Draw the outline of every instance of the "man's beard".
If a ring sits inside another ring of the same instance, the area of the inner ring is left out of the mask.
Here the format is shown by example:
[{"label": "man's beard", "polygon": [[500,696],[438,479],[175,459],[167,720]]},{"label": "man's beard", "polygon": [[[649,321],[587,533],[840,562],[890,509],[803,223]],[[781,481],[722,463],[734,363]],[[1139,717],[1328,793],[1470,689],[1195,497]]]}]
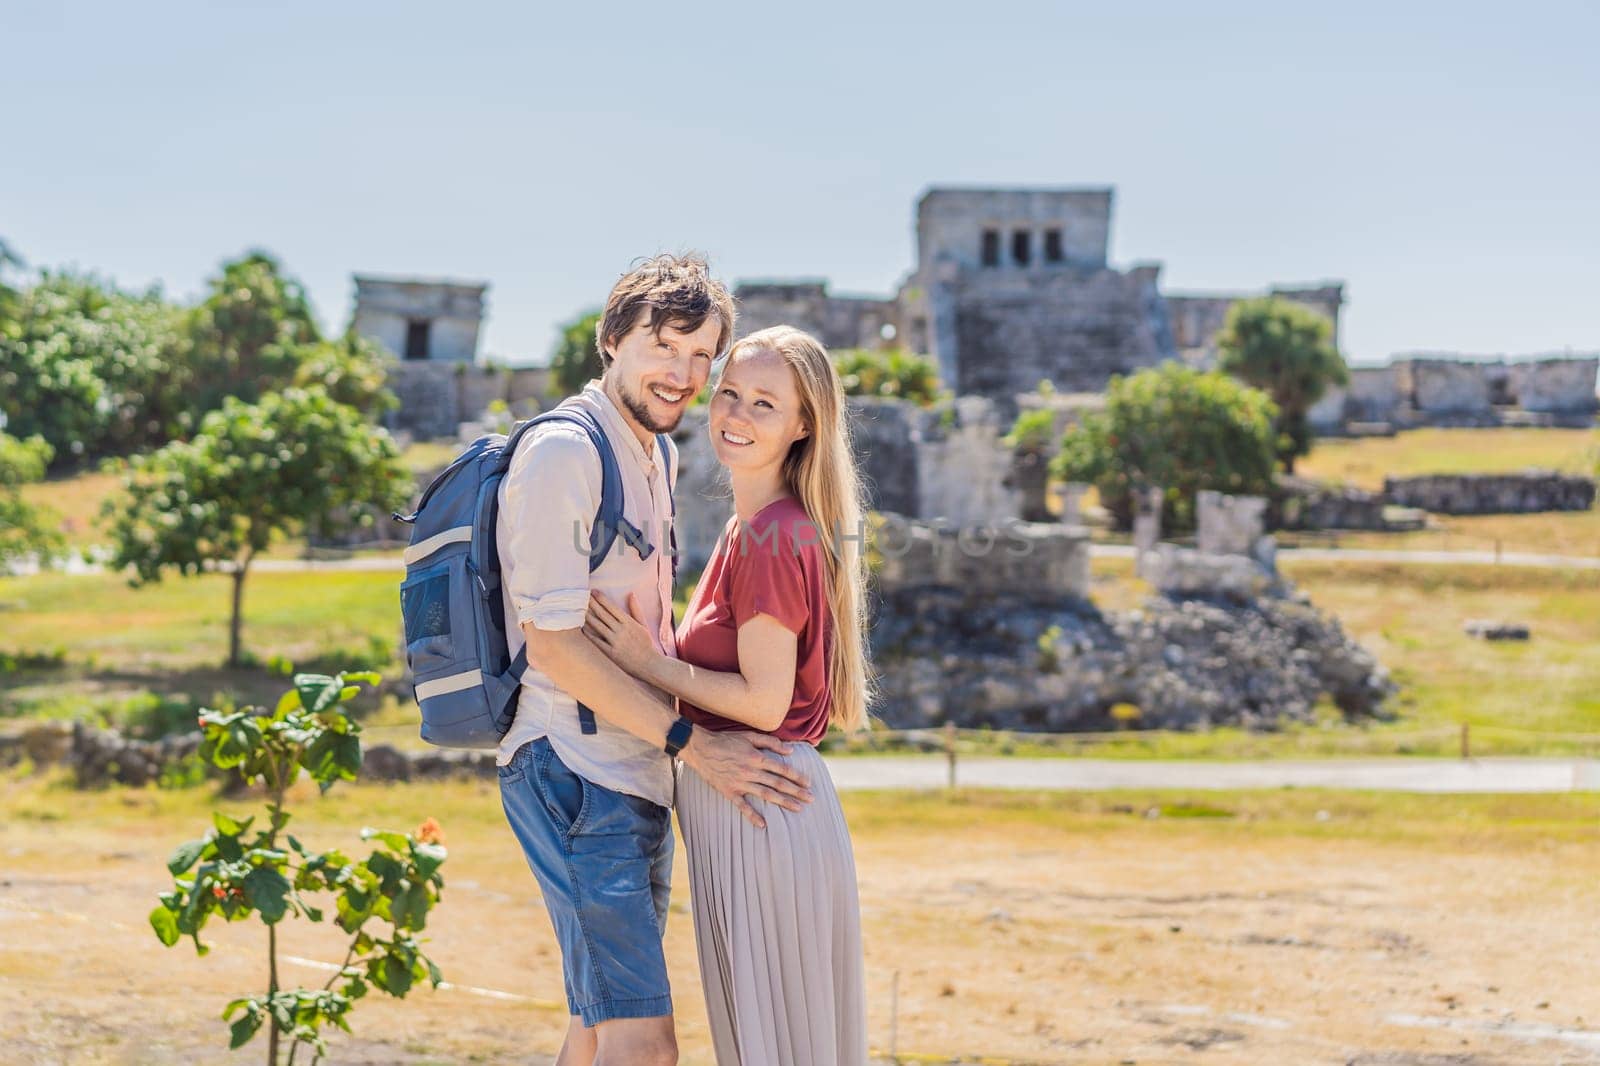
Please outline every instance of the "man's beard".
[{"label": "man's beard", "polygon": [[641,426],[651,433],[670,433],[676,430],[682,419],[684,409],[680,409],[678,415],[669,422],[659,421],[650,410],[646,401],[632,394],[624,383],[617,382],[617,391],[623,405]]}]

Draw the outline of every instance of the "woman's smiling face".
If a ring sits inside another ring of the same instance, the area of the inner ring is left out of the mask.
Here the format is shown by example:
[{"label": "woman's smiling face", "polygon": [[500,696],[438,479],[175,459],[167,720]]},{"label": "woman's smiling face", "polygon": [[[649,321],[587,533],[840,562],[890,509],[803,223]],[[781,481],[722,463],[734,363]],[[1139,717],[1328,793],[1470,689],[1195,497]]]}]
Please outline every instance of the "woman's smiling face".
[{"label": "woman's smiling face", "polygon": [[799,391],[793,373],[781,355],[769,348],[737,349],[730,357],[718,381],[709,406],[709,432],[719,461],[730,468],[758,469],[771,464],[781,464],[795,441],[807,436]]}]

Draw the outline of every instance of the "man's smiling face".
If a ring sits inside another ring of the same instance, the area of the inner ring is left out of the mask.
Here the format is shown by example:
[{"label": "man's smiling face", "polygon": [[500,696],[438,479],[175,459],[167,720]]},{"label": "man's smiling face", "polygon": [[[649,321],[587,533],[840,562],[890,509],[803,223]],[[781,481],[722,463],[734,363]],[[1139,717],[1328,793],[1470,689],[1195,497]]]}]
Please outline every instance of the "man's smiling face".
[{"label": "man's smiling face", "polygon": [[687,332],[667,322],[656,332],[649,327],[649,310],[645,310],[619,342],[607,350],[613,360],[605,375],[615,388],[615,398],[642,428],[652,434],[674,431],[693,399],[707,382],[723,326],[717,315],[708,315],[698,328]]}]

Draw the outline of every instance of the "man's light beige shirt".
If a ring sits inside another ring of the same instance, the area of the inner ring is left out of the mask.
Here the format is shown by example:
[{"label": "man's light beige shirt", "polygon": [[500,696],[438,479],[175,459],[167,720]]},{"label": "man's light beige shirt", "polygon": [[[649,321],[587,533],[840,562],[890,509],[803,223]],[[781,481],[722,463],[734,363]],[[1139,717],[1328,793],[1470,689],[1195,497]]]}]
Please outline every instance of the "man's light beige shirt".
[{"label": "man's light beige shirt", "polygon": [[[601,466],[595,448],[581,427],[559,422],[537,426],[522,439],[500,488],[497,530],[510,651],[514,656],[525,644],[521,624],[529,622],[541,630],[577,629],[584,623],[591,588],[625,606],[629,592],[636,596],[647,627],[664,653],[676,654],[672,620],[672,563],[668,533],[672,516],[667,464],[677,462],[674,448],[666,456],[647,452],[598,382],[590,382],[572,402],[595,414],[615,453],[624,492],[624,517],[641,530],[654,550],[645,558],[619,534],[603,562],[591,573],[588,567],[588,538],[601,498]],[[611,724],[596,711],[597,734],[581,733],[576,702],[531,665],[524,678],[514,724],[500,743],[497,760],[503,766],[522,745],[544,736],[567,766],[590,782],[670,807],[673,794],[672,762],[662,749]]]}]

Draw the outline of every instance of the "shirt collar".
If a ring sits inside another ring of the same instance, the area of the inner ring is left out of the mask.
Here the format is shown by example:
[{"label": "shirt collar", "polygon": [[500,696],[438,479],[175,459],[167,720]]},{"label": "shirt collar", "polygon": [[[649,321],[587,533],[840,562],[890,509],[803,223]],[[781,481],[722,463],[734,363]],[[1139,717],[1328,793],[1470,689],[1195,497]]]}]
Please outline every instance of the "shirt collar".
[{"label": "shirt collar", "polygon": [[613,440],[621,439],[632,452],[642,469],[649,471],[655,468],[655,461],[651,454],[647,454],[642,444],[621,412],[597,379],[584,384],[581,395],[589,399],[597,409],[607,431]]}]

